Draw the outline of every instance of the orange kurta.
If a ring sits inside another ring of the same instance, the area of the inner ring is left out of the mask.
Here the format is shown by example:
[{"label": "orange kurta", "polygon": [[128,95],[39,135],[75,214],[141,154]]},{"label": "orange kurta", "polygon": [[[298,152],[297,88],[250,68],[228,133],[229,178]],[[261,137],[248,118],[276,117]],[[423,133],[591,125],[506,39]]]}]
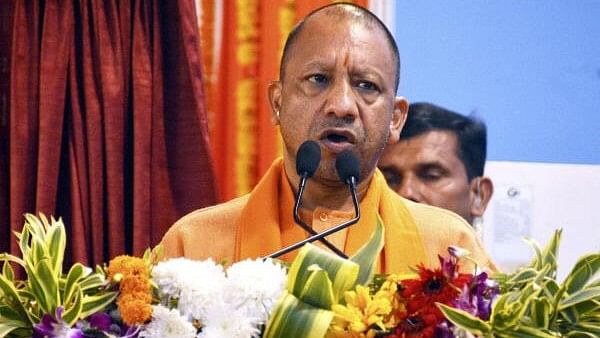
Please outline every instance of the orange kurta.
[{"label": "orange kurta", "polygon": [[[166,257],[184,256],[193,259],[204,259],[211,257],[218,261],[234,261],[265,256],[281,248],[306,238],[307,234],[294,223],[292,216],[294,193],[285,174],[282,160],[278,159],[250,194],[216,206],[198,210],[184,217],[171,228],[162,241]],[[360,203],[362,216],[359,222],[337,237],[337,242],[341,242],[345,253],[352,255],[368,240],[376,225],[376,218],[380,216],[385,228],[385,243],[379,261],[379,272],[396,273],[406,273],[419,262],[432,267],[438,267],[437,254],[447,255],[446,249],[450,245],[456,245],[470,250],[480,265],[495,268],[470,226],[458,216],[448,211],[407,201],[388,188],[382,174],[377,170],[369,185],[368,191]],[[351,214],[323,208],[318,208],[310,212],[304,211],[303,215],[312,215],[312,219],[305,220],[310,224],[321,223],[329,219],[341,223],[343,217],[352,218]],[[282,257],[289,262],[295,256],[295,252]]]}]

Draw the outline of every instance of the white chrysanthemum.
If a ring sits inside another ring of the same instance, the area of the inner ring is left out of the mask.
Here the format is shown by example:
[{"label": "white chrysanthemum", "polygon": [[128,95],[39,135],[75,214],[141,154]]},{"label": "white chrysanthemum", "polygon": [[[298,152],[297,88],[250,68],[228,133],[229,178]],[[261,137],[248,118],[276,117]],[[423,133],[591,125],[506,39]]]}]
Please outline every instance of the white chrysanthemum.
[{"label": "white chrysanthemum", "polygon": [[264,324],[267,320],[276,302],[280,297],[285,289],[287,281],[287,276],[285,268],[269,259],[263,261],[262,259],[252,260],[248,259],[234,264],[227,269],[227,301],[241,310],[249,317],[258,318],[257,324]]},{"label": "white chrysanthemum", "polygon": [[161,291],[162,295],[167,296],[166,300],[173,299],[177,299],[177,306],[181,313],[189,318],[200,319],[202,322],[207,312],[214,303],[216,299],[222,298],[226,281],[226,278],[222,266],[215,263],[211,259],[203,261],[195,261],[183,258],[175,258],[160,263],[155,266],[152,272],[153,279]]},{"label": "white chrysanthemum", "polygon": [[177,310],[171,310],[161,305],[153,306],[153,313],[151,322],[145,326],[139,334],[139,337],[156,338],[191,338],[196,336],[197,330],[186,318],[182,317]]},{"label": "white chrysanthemum", "polygon": [[225,337],[230,338],[239,338],[260,337],[260,331],[255,323],[258,322],[256,318],[249,317],[241,311],[224,302],[221,302],[212,307],[205,320],[203,323],[202,331],[196,336],[199,338],[221,338]]}]

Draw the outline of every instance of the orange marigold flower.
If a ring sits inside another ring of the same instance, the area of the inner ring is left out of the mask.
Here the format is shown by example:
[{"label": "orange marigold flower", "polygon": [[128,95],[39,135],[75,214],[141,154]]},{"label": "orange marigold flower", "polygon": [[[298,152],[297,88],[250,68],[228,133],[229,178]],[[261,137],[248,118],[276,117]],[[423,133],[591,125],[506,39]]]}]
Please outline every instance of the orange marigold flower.
[{"label": "orange marigold flower", "polygon": [[152,307],[150,304],[150,296],[147,294],[141,293],[143,294],[122,294],[117,301],[117,305],[123,321],[128,325],[137,325],[142,324],[151,319],[152,311]]},{"label": "orange marigold flower", "polygon": [[134,257],[126,255],[116,256],[113,260],[111,260],[107,269],[107,272],[109,280],[112,280],[115,275],[120,274],[125,276],[134,275],[149,277],[150,273],[150,270],[147,264],[142,258]]},{"label": "orange marigold flower", "polygon": [[146,292],[132,292],[130,293],[121,293],[119,297],[118,296],[117,304],[119,304],[123,302],[131,302],[135,300],[144,302],[150,304],[152,301],[152,296],[150,293]]},{"label": "orange marigold flower", "polygon": [[129,294],[133,293],[144,293],[148,294],[150,291],[150,284],[147,278],[134,275],[130,275],[123,278],[120,283],[120,292]]}]

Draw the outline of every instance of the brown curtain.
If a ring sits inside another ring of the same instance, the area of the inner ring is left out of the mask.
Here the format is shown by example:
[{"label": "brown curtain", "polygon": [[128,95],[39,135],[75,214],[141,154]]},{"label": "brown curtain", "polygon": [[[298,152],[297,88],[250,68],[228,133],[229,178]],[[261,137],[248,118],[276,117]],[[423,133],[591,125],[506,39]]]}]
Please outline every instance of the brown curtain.
[{"label": "brown curtain", "polygon": [[10,64],[7,122],[1,130],[0,147],[0,249],[17,253],[17,246],[10,232],[21,229],[25,212],[41,212],[63,217],[68,228],[70,261],[98,264],[122,253],[141,254],[145,249],[158,243],[169,226],[177,219],[191,210],[215,203],[216,196],[212,162],[209,153],[197,24],[193,0],[110,0],[100,1],[49,0],[45,1],[11,1]]}]

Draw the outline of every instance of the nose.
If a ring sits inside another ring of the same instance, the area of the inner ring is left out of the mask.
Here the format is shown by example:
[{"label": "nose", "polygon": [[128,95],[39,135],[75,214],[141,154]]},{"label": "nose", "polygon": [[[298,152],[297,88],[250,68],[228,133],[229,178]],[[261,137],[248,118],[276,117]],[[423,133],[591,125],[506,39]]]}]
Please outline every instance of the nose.
[{"label": "nose", "polygon": [[398,194],[405,198],[418,203],[422,203],[422,196],[420,192],[419,184],[417,183],[415,179],[409,177],[405,177],[401,182],[395,189]]},{"label": "nose", "polygon": [[325,112],[328,114],[334,115],[339,118],[347,119],[351,121],[358,117],[358,109],[355,95],[351,83],[346,79],[338,79],[332,83],[328,94]]}]

